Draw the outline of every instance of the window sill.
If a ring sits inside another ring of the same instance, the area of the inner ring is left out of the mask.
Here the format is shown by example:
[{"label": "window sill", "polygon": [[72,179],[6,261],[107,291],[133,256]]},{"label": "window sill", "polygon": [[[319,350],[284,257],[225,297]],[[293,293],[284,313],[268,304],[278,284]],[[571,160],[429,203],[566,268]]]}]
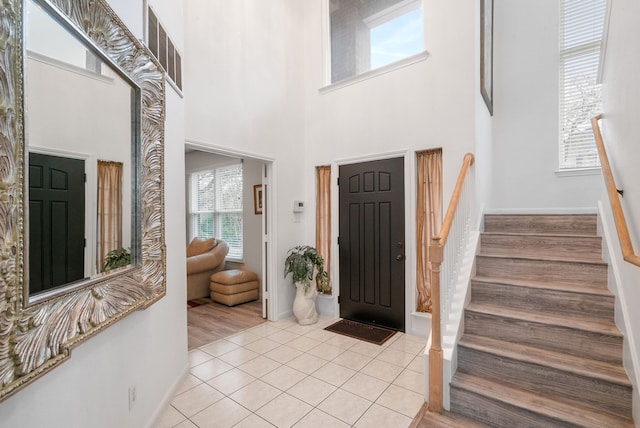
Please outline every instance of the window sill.
[{"label": "window sill", "polygon": [[184,97],[182,90],[178,87],[176,83],[166,74],[165,77],[166,82],[172,87],[179,97],[183,99]]},{"label": "window sill", "polygon": [[64,61],[35,52],[31,51],[27,51],[27,58],[36,61],[70,72],[102,82],[108,84],[114,84],[114,78],[109,77],[100,73],[68,63]]},{"label": "window sill", "polygon": [[589,168],[584,168],[562,169],[556,170],[555,173],[558,177],[563,177],[584,176],[597,175],[601,175],[601,167],[591,167]]},{"label": "window sill", "polygon": [[429,53],[426,51],[422,52],[399,61],[363,73],[356,76],[350,77],[328,85],[323,87],[318,90],[320,94],[324,94],[364,81],[414,64],[425,60],[429,57]]}]

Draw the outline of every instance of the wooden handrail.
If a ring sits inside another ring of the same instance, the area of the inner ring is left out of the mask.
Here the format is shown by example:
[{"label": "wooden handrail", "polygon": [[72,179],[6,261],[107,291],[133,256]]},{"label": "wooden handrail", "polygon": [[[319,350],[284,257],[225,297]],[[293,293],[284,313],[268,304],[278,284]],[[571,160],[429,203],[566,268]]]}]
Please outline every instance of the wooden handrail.
[{"label": "wooden handrail", "polygon": [[443,379],[443,358],[442,353],[440,291],[440,267],[443,261],[444,246],[448,237],[468,169],[474,162],[474,155],[468,152],[464,157],[461,169],[439,234],[433,237],[429,247],[429,270],[431,290],[432,309],[431,344],[429,355],[429,400],[428,407],[431,412],[442,413],[443,407],[442,387]]},{"label": "wooden handrail", "polygon": [[621,248],[623,259],[628,262],[640,267],[640,257],[634,251],[623,210],[619,198],[613,175],[606,151],[598,122],[603,116],[600,114],[591,119],[591,123],[600,160],[601,167],[613,213],[616,228]]},{"label": "wooden handrail", "polygon": [[463,159],[463,162],[451,199],[439,234],[432,239],[434,240],[438,240],[441,245],[444,246],[448,237],[458,203],[468,168],[474,163],[474,155],[471,153],[466,153]]}]

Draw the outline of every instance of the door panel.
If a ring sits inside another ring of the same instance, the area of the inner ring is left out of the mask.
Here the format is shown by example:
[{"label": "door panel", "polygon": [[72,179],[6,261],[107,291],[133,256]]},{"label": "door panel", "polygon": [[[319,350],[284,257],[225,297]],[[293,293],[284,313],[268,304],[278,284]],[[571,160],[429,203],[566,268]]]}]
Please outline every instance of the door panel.
[{"label": "door panel", "polygon": [[340,297],[340,317],[404,331],[405,286],[404,239],[404,158],[383,160],[340,166],[340,223],[339,227]]},{"label": "door panel", "polygon": [[29,153],[29,281],[30,295],[84,278],[85,187],[84,170],[84,161],[80,160],[40,154]]}]

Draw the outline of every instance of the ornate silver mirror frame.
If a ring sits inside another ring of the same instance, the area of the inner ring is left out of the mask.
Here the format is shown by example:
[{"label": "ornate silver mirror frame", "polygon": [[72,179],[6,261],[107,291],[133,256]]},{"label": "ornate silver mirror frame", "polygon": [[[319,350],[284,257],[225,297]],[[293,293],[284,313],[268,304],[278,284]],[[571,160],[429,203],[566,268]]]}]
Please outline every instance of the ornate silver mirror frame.
[{"label": "ornate silver mirror frame", "polygon": [[25,266],[26,220],[24,179],[25,175],[24,48],[24,0],[4,0],[0,15],[0,400],[4,399],[35,380],[70,357],[71,349],[132,312],[147,307],[165,295],[166,285],[163,178],[164,158],[164,78],[161,67],[148,50],[134,37],[104,0],[47,0],[77,33],[83,35],[132,80],[140,89],[140,135],[133,141],[139,141],[139,165],[140,211],[141,261],[137,266],[92,280],[60,296],[30,305],[25,304]]}]

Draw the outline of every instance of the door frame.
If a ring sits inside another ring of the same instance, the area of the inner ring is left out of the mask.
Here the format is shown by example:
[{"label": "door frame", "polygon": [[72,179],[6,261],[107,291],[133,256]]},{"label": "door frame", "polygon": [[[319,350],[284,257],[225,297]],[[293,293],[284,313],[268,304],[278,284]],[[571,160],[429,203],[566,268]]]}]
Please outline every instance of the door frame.
[{"label": "door frame", "polygon": [[[85,188],[85,237],[86,241],[84,259],[84,268],[85,276],[90,276],[94,274],[92,271],[96,256],[96,226],[89,220],[97,217],[97,207],[96,192],[91,191],[97,187],[97,169],[96,158],[91,154],[79,152],[62,150],[46,147],[30,145],[27,151],[39,154],[81,160],[85,160],[85,173],[86,177]],[[28,243],[29,235],[29,228],[25,227],[25,239]],[[25,189],[28,189],[28,174],[24,175]],[[25,204],[25,217],[28,218],[28,204]],[[38,299],[33,296],[29,299],[30,303],[38,301]],[[26,273],[28,276],[28,269]]]},{"label": "door frame", "polygon": [[276,167],[275,159],[254,153],[233,150],[192,140],[185,140],[185,148],[220,155],[253,160],[263,163],[262,174],[262,181],[263,189],[267,188],[267,192],[263,193],[265,207],[269,210],[267,215],[262,214],[262,237],[261,241],[262,249],[262,268],[260,285],[261,289],[262,311],[262,316],[271,321],[277,320],[277,307],[278,278],[276,273],[281,271],[276,265],[277,257],[275,253],[277,230],[277,208],[275,194],[274,178]]},{"label": "door frame", "polygon": [[396,151],[384,152],[376,154],[338,159],[332,163],[332,193],[331,197],[332,209],[331,218],[332,260],[330,273],[336,296],[333,300],[333,316],[340,316],[338,300],[340,287],[339,280],[339,248],[338,244],[339,226],[339,188],[337,182],[340,166],[351,164],[402,157],[404,161],[404,186],[405,208],[405,302],[405,332],[415,334],[413,325],[411,321],[411,314],[415,312],[416,299],[415,286],[416,281],[415,262],[415,241],[412,237],[416,232],[415,205],[415,194],[416,190],[415,177],[416,166],[415,151],[406,149]]}]

